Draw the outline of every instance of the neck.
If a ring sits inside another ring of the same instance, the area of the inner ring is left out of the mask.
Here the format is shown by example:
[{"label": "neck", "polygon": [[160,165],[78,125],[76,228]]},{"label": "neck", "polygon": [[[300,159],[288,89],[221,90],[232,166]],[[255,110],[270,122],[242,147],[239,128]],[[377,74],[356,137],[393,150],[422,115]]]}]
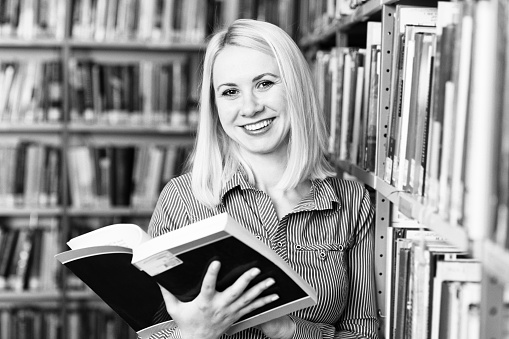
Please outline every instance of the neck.
[{"label": "neck", "polygon": [[311,187],[311,181],[305,180],[292,189],[288,190],[283,190],[277,187],[277,186],[283,175],[287,165],[287,159],[286,155],[278,154],[271,154],[269,155],[250,155],[247,160],[255,178],[255,186],[260,190],[265,192],[272,199],[276,213],[280,219],[291,211],[309,192]]},{"label": "neck", "polygon": [[255,177],[255,183],[257,188],[266,192],[273,190],[282,177],[287,165],[287,161],[286,157],[282,156],[274,156],[270,155],[268,156],[261,156],[251,157],[249,160],[249,165],[253,172]]}]

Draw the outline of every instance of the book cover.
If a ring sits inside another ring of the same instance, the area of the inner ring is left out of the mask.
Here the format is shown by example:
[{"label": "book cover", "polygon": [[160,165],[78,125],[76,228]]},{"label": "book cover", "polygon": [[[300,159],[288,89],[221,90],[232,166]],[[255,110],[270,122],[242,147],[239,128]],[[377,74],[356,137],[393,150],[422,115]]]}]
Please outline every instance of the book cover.
[{"label": "book cover", "polygon": [[469,259],[457,259],[455,260],[442,260],[436,262],[435,273],[433,279],[433,287],[431,323],[431,338],[436,339],[442,337],[439,335],[445,331],[444,327],[448,323],[443,321],[448,318],[450,304],[448,299],[447,288],[449,282],[480,282],[481,278],[481,266],[479,262]]},{"label": "book cover", "polygon": [[396,148],[398,147],[400,118],[402,106],[402,91],[404,80],[404,63],[406,43],[405,40],[405,28],[407,25],[424,26],[434,26],[436,23],[437,9],[432,7],[426,7],[406,5],[397,5],[394,20],[393,30],[394,34],[392,45],[393,56],[392,63],[390,102],[390,115],[387,128],[389,140],[386,152],[386,159],[383,179],[388,183],[394,185],[393,175],[397,178],[397,174],[395,175],[393,167],[397,170],[399,165],[398,159],[395,159]]},{"label": "book cover", "polygon": [[409,275],[410,261],[411,242],[406,242],[409,244],[397,248],[399,254],[397,267],[396,270],[396,280],[397,278],[395,289],[395,303],[393,331],[393,337],[396,339],[400,339],[405,338],[406,329],[407,327],[406,320],[408,294],[409,285],[408,281],[410,277]]},{"label": "book cover", "polygon": [[415,102],[415,106],[412,108],[415,112],[414,134],[415,138],[413,153],[411,149],[407,148],[407,152],[409,164],[408,181],[409,191],[414,194],[422,195],[422,187],[424,184],[424,172],[426,159],[427,135],[427,125],[429,113],[429,101],[432,79],[433,51],[435,43],[435,34],[423,33],[416,33],[416,50],[421,56],[417,59],[419,63],[417,67],[418,78]]},{"label": "book cover", "polygon": [[444,115],[446,100],[445,94],[446,90],[446,84],[451,81],[452,77],[453,61],[454,51],[456,47],[456,22],[460,7],[459,3],[443,2],[439,2],[438,7],[437,26],[436,45],[435,49],[436,53],[434,60],[434,69],[431,100],[430,107],[430,121],[429,142],[426,168],[426,180],[425,195],[428,199],[430,205],[437,208],[439,199],[438,188],[441,168],[444,121]]},{"label": "book cover", "polygon": [[368,93],[366,124],[364,166],[365,169],[374,173],[377,167],[377,159],[378,150],[377,152],[378,130],[379,100],[380,78],[381,44],[371,45],[370,53],[371,51],[371,62],[368,89],[369,93]]},{"label": "book cover", "polygon": [[363,117],[364,136],[362,146],[362,162],[360,165],[365,169],[374,172],[375,168],[376,155],[375,151],[376,147],[376,143],[378,106],[378,80],[380,68],[378,56],[381,48],[382,26],[380,22],[368,21],[367,23],[365,63],[363,97],[364,104],[363,109],[364,112]]},{"label": "book cover", "polygon": [[[115,224],[98,229],[72,239],[68,243],[71,250],[58,254],[56,258],[82,280],[137,332],[141,338],[147,338],[165,324],[153,319],[171,319],[166,312],[158,283],[184,302],[192,300],[198,295],[205,272],[212,261],[219,260],[222,264],[216,287],[219,292],[226,289],[246,271],[256,266],[262,271],[251,283],[247,289],[270,276],[277,282],[261,295],[279,294],[279,299],[244,316],[231,327],[227,333],[231,334],[312,305],[316,304],[316,294],[311,286],[306,282],[275,253],[245,229],[226,213],[223,213],[151,239],[145,231],[133,224]],[[160,318],[161,312],[166,314]]]}]

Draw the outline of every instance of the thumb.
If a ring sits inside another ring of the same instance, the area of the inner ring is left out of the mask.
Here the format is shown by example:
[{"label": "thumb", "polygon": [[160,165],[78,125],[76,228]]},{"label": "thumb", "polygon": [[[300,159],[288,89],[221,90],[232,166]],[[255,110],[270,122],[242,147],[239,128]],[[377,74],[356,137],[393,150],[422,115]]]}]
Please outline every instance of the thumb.
[{"label": "thumb", "polygon": [[165,302],[167,310],[170,314],[176,310],[180,304],[180,300],[177,298],[170,292],[159,284],[158,284]]}]

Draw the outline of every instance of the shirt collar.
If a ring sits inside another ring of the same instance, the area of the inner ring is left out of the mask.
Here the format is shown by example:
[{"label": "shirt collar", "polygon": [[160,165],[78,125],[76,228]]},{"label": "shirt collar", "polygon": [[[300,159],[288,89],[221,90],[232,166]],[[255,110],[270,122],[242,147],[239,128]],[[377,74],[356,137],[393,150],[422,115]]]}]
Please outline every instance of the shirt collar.
[{"label": "shirt collar", "polygon": [[[310,194],[297,206],[297,209],[313,210],[315,209],[319,210],[338,209],[342,206],[340,200],[332,185],[331,178],[324,179],[313,179],[311,182],[312,185]],[[229,193],[234,187],[239,187],[243,190],[248,189],[256,189],[248,180],[246,175],[243,170],[239,169],[223,186],[221,192],[221,201],[223,201],[225,195]]]},{"label": "shirt collar", "polygon": [[338,209],[341,207],[341,203],[336,191],[332,184],[332,178],[328,178],[324,179],[316,179],[312,180],[312,184],[311,193],[312,198],[315,203],[317,209],[321,210],[332,209]]},{"label": "shirt collar", "polygon": [[255,187],[248,181],[247,176],[242,169],[240,169],[235,172],[233,176],[223,184],[220,195],[221,201],[223,200],[224,196],[228,193],[234,188],[239,186],[242,190],[247,189],[254,189]]}]

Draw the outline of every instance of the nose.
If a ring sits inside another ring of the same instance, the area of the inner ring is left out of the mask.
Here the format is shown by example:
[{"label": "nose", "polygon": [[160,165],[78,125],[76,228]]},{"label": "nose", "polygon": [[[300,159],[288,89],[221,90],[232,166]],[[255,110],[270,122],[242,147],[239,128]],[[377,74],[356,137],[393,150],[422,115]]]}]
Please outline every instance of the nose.
[{"label": "nose", "polygon": [[245,95],[242,102],[241,113],[244,116],[253,116],[258,112],[259,112],[263,109],[263,105],[260,102],[259,98],[257,98],[255,94],[250,93],[246,95]]}]

